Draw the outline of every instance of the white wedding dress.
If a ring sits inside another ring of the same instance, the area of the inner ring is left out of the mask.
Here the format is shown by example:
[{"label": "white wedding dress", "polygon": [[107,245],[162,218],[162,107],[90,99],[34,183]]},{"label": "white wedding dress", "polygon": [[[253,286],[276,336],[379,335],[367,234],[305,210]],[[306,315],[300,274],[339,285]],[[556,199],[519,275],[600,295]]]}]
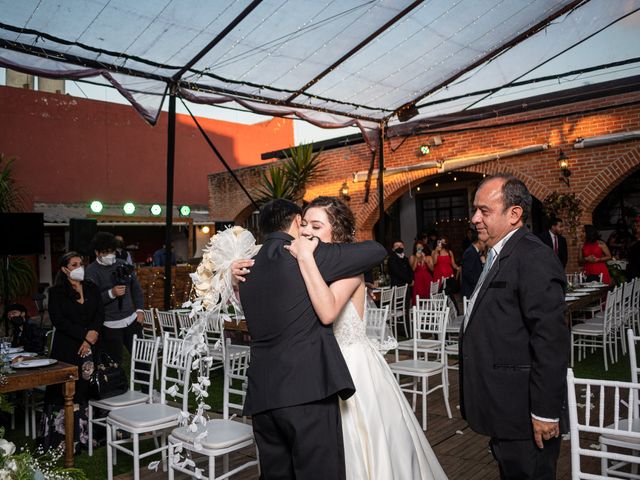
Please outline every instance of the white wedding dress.
[{"label": "white wedding dress", "polygon": [[353,303],[349,301],[334,324],[333,330],[346,362],[356,388],[356,393],[345,401],[340,401],[347,480],[407,480],[446,479],[446,475],[427,441],[414,413],[400,389],[395,377],[375,345],[366,336],[365,324],[359,315]]}]

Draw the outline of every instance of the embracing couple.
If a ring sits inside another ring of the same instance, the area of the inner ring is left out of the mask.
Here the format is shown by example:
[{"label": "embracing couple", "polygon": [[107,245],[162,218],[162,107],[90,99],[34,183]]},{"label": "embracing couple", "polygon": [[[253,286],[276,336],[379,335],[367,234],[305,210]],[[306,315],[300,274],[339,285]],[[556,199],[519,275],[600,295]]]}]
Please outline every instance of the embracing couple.
[{"label": "embracing couple", "polygon": [[384,358],[366,335],[364,272],[381,263],[386,254],[382,246],[373,241],[354,243],[355,222],[353,214],[345,204],[333,197],[317,197],[303,211],[296,204],[282,199],[274,200],[261,209],[259,219],[263,245],[254,259],[234,262],[233,273],[239,282],[240,297],[251,338],[251,360],[244,414],[251,415],[259,454],[262,479],[336,480],[439,479],[446,477]]}]

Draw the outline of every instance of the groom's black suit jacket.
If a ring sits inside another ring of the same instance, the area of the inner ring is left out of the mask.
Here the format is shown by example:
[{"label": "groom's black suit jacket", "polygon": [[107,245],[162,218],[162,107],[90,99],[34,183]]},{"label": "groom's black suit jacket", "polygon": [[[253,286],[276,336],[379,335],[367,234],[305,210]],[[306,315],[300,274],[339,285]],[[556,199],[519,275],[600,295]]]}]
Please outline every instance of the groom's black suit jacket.
[{"label": "groom's black suit jacket", "polygon": [[564,296],[565,274],[553,252],[534,235],[520,227],[505,244],[484,280],[474,304],[466,330],[462,326],[460,337],[460,385],[462,414],[474,431],[497,439],[520,440],[533,438],[531,414],[548,419],[566,419],[565,405],[567,364],[570,345],[569,332],[564,320],[565,301]]},{"label": "groom's black suit jacket", "polygon": [[[334,336],[331,325],[323,326],[314,310],[296,260],[284,247],[294,238],[280,231],[266,236],[250,273],[240,287],[240,295],[248,329],[251,336],[251,359],[248,371],[248,387],[244,410],[244,415],[251,415],[274,409],[310,403],[338,394],[344,399],[352,395],[355,389],[347,367]],[[360,274],[384,260],[386,251],[379,243],[369,241],[355,244],[319,244],[315,253],[316,264],[327,282]]]}]

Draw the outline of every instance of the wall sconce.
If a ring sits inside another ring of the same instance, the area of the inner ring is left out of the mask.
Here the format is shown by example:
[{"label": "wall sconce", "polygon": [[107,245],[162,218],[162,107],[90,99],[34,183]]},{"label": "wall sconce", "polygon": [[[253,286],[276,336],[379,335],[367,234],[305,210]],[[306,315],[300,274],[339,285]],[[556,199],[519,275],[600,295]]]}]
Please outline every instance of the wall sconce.
[{"label": "wall sconce", "polygon": [[349,201],[350,199],[349,193],[349,189],[348,185],[346,181],[344,181],[340,189],[340,194],[341,198],[345,201]]},{"label": "wall sconce", "polygon": [[570,188],[570,183],[569,178],[572,173],[569,168],[568,158],[564,152],[560,150],[558,158],[558,163],[561,173],[560,181],[564,182]]}]

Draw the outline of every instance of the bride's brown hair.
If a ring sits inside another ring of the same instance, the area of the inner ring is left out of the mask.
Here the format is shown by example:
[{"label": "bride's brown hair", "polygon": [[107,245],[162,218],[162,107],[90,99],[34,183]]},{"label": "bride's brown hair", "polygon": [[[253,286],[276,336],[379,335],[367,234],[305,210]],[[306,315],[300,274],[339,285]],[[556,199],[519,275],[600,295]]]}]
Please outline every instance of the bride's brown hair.
[{"label": "bride's brown hair", "polygon": [[312,200],[304,209],[304,214],[310,208],[319,207],[324,208],[327,214],[330,223],[332,234],[332,241],[338,243],[352,243],[355,239],[355,218],[349,207],[342,201],[336,197],[324,196],[319,196]]}]

